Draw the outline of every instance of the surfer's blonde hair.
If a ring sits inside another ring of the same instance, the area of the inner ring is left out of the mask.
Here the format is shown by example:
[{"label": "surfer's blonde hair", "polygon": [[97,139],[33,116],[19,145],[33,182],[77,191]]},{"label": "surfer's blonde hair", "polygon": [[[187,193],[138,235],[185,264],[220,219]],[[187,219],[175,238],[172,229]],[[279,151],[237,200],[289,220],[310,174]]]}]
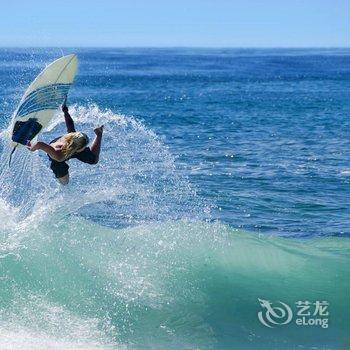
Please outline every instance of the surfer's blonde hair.
[{"label": "surfer's blonde hair", "polygon": [[66,160],[70,157],[75,153],[81,149],[81,150],[85,147],[86,147],[89,142],[89,140],[86,134],[79,132],[72,132],[67,134],[62,137],[63,146],[62,148],[62,152]]}]

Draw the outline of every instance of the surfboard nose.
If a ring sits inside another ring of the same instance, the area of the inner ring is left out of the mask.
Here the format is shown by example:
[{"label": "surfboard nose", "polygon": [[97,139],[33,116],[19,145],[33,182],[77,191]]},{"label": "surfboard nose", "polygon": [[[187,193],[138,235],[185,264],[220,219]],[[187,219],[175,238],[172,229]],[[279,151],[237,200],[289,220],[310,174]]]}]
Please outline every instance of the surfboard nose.
[{"label": "surfboard nose", "polygon": [[[46,67],[34,80],[30,85],[23,96],[19,105],[13,117],[12,126],[11,138],[14,143],[18,145],[25,145],[25,142],[34,138],[49,124],[57,109],[63,103],[67,96],[70,87],[73,83],[77,68],[77,55],[72,53],[56,60]],[[37,121],[41,128],[39,128],[27,122],[32,119]]]},{"label": "surfboard nose", "polygon": [[73,53],[74,54],[70,54],[62,56],[60,59],[67,59],[72,58],[74,58],[72,57],[77,58],[77,54]]}]

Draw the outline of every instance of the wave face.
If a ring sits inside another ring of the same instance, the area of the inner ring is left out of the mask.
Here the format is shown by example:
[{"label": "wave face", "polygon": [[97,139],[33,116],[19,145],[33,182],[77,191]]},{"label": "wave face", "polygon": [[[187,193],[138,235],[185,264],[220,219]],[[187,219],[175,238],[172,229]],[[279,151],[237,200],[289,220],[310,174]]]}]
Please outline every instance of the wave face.
[{"label": "wave face", "polygon": [[[2,349],[272,349],[341,349],[349,345],[350,243],[345,239],[335,237],[300,240],[256,235],[236,230],[217,222],[207,221],[211,207],[201,199],[187,180],[176,171],[173,157],[156,135],[135,119],[103,110],[94,105],[89,107],[75,106],[71,111],[80,131],[89,132],[97,120],[106,125],[103,151],[99,165],[90,167],[70,160],[71,185],[59,187],[50,172],[46,156],[29,153],[25,148],[15,153],[12,168],[6,167],[10,146],[2,141],[1,147],[0,192],[0,336]],[[295,310],[295,302],[302,300],[329,302],[329,327],[299,326],[292,322],[270,328],[259,322],[258,313],[263,310],[258,299],[285,303]],[[65,131],[61,119],[57,117],[43,137],[47,141]]]}]

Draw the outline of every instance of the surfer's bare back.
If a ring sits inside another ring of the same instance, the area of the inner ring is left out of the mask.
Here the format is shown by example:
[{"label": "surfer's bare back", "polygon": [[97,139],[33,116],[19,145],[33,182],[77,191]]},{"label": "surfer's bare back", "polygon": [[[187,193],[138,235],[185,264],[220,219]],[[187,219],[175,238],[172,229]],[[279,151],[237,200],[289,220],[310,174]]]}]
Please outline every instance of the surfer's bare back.
[{"label": "surfer's bare back", "polygon": [[63,185],[69,184],[69,166],[66,162],[70,159],[75,158],[85,163],[92,164],[97,164],[99,160],[103,131],[103,125],[94,129],[96,135],[91,147],[88,147],[89,139],[86,134],[76,131],[75,128],[74,122],[69,113],[68,108],[65,103],[62,107],[62,111],[64,112],[64,116],[67,129],[67,134],[57,137],[48,144],[40,141],[33,145],[29,141],[27,146],[30,151],[34,151],[41,150],[47,153],[51,162],[51,166],[50,167],[54,173],[56,178]]}]

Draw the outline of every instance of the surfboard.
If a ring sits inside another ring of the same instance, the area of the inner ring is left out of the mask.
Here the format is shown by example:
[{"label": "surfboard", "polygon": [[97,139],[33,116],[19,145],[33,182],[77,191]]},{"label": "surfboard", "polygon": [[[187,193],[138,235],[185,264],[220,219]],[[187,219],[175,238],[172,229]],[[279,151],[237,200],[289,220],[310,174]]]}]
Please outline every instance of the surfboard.
[{"label": "surfboard", "polygon": [[61,106],[67,97],[68,92],[74,80],[76,73],[78,60],[76,54],[71,54],[60,58],[51,63],[39,74],[29,86],[25,92],[12,118],[11,133],[11,139],[14,147],[25,145],[30,141],[37,137],[48,125],[54,116],[59,106]]}]

